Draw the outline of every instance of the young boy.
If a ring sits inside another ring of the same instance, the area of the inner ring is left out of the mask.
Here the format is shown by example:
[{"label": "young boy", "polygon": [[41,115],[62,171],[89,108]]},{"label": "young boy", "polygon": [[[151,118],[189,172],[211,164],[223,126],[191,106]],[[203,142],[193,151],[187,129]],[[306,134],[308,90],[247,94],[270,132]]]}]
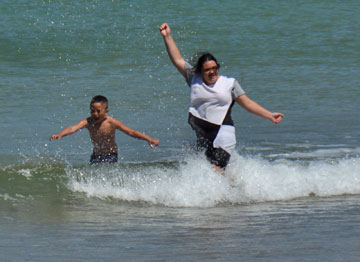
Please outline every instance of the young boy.
[{"label": "young boy", "polygon": [[94,97],[93,97],[90,104],[91,116],[82,120],[76,124],[65,128],[59,133],[51,136],[49,140],[60,139],[65,136],[72,134],[83,128],[87,128],[89,131],[91,140],[94,146],[90,161],[90,164],[103,163],[117,163],[118,153],[117,145],[115,141],[115,130],[118,129],[122,131],[128,135],[139,139],[146,140],[151,148],[159,145],[159,139],[154,139],[138,131],[128,127],[120,121],[106,115],[109,111],[108,106],[108,101],[106,97],[99,95]]}]

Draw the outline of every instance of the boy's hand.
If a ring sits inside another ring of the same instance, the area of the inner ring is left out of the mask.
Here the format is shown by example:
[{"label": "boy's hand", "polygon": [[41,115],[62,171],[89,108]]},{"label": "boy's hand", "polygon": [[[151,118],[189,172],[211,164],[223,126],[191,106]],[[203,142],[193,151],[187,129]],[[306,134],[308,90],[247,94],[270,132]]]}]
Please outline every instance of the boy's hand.
[{"label": "boy's hand", "polygon": [[159,145],[159,140],[157,139],[152,139],[148,142],[149,144],[149,146],[153,149],[154,149],[154,145],[157,146]]},{"label": "boy's hand", "polygon": [[55,134],[50,137],[50,141],[57,139],[61,139],[63,137],[57,134]]}]

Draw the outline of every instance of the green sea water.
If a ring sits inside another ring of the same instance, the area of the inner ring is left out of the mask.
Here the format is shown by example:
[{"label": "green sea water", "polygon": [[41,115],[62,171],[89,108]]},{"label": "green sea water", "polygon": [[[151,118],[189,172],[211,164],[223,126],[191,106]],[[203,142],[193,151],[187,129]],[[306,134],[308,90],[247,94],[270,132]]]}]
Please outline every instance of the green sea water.
[{"label": "green sea water", "polygon": [[[0,252],[0,261],[293,261],[356,261],[359,255],[357,222],[360,216],[358,201],[360,192],[360,123],[358,115],[360,100],[360,35],[360,4],[356,1],[117,1],[5,1],[0,4]],[[221,74],[237,79],[249,97],[270,110],[284,113],[285,118],[279,126],[252,115],[236,105],[231,113],[236,126],[237,146],[225,177],[215,174],[202,155],[194,152],[195,135],[187,123],[189,90],[183,78],[170,63],[158,28],[164,21],[170,24],[173,36],[185,59],[189,60],[199,51],[211,51],[221,64]],[[88,166],[92,147],[87,130],[82,131],[57,141],[48,141],[51,135],[89,115],[89,104],[92,97],[99,94],[108,96],[110,115],[133,128],[160,139],[160,146],[152,151],[146,143],[117,132],[116,139],[119,149],[119,163],[115,165]]]}]

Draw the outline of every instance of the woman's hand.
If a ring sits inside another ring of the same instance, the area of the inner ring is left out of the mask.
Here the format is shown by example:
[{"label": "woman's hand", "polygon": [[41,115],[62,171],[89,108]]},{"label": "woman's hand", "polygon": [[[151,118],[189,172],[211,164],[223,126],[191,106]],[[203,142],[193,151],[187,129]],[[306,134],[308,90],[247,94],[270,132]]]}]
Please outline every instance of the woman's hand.
[{"label": "woman's hand", "polygon": [[282,113],[272,113],[271,118],[270,120],[275,124],[279,124],[282,120],[284,116]]},{"label": "woman's hand", "polygon": [[159,29],[161,34],[163,37],[170,36],[171,34],[170,28],[168,24],[167,23],[163,23],[160,27]]},{"label": "woman's hand", "polygon": [[264,108],[263,107],[252,100],[245,94],[243,94],[235,99],[235,101],[249,112],[269,120],[275,124],[277,124],[281,122],[283,118],[284,115],[281,113],[273,113]]}]

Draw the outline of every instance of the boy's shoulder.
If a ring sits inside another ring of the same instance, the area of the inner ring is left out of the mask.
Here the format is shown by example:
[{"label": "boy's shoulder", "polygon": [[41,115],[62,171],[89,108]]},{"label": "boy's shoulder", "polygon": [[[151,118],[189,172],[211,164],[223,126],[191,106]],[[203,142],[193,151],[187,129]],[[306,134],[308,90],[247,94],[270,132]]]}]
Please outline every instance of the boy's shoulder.
[{"label": "boy's shoulder", "polygon": [[88,125],[89,121],[89,118],[86,118],[81,120],[77,123],[84,125],[82,126],[84,126]]},{"label": "boy's shoulder", "polygon": [[106,116],[106,121],[113,122],[122,122],[120,120],[110,116]]},{"label": "boy's shoulder", "polygon": [[112,117],[108,116],[107,116],[106,120],[105,120],[107,124],[108,124],[114,127],[115,128],[119,128],[120,126],[120,128],[125,126],[121,121]]},{"label": "boy's shoulder", "polygon": [[116,119],[110,116],[106,116],[105,121],[109,122],[113,123],[112,122],[116,121]]}]

